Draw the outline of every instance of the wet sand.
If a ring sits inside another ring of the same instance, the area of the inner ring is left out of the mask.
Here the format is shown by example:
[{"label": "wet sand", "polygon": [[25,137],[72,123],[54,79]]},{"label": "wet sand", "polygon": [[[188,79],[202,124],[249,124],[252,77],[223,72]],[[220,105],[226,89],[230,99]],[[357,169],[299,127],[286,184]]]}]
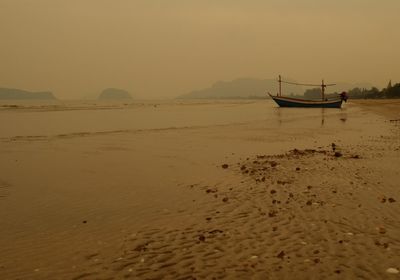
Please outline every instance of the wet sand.
[{"label": "wet sand", "polygon": [[57,107],[1,107],[0,164],[0,248],[0,274],[5,279],[210,279],[214,278],[253,279],[397,279],[396,269],[400,269],[400,191],[399,187],[400,147],[399,118],[400,104],[396,102],[351,101],[341,110],[276,109],[270,101],[242,102],[225,101],[194,103],[120,104],[107,109],[102,105],[64,105]]}]

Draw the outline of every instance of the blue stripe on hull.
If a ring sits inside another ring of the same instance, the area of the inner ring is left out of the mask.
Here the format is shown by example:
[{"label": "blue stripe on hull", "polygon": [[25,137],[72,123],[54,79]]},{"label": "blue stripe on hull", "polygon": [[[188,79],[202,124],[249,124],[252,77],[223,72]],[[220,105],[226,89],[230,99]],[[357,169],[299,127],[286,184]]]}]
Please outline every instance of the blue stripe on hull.
[{"label": "blue stripe on hull", "polygon": [[276,103],[281,107],[295,107],[314,108],[341,108],[342,103],[341,99],[336,102],[331,102],[327,103],[323,102],[320,103],[316,102],[311,103],[301,102],[297,102],[293,100],[287,100],[277,99],[273,98]]}]

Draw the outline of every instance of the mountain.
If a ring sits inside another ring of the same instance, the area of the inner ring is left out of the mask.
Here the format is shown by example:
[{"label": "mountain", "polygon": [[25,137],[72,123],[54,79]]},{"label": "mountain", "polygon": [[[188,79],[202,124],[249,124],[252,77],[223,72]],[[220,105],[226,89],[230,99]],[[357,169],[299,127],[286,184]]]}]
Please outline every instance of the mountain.
[{"label": "mountain", "polygon": [[348,91],[355,88],[366,89],[370,89],[374,86],[372,84],[368,83],[351,83],[339,82],[334,86],[332,86],[327,88],[327,92],[331,93],[332,92],[337,92]]},{"label": "mountain", "polygon": [[[196,90],[176,97],[180,99],[213,99],[258,98],[265,98],[267,91],[275,95],[278,91],[278,83],[276,79],[264,79],[244,78],[241,78],[230,81],[219,81],[213,84],[211,87],[200,90]],[[371,88],[373,85],[366,83],[337,83],[337,85],[328,88],[327,93],[346,91],[355,87],[364,88]],[[282,84],[282,94],[285,96],[303,96],[304,92],[310,87],[305,87],[287,84]],[[297,81],[285,79],[286,81],[293,82]]]},{"label": "mountain", "polygon": [[[278,83],[276,79],[264,79],[244,78],[240,78],[232,81],[219,81],[215,83],[209,88],[200,90],[196,90],[180,96],[177,98],[184,99],[223,99],[246,98],[262,98],[266,97],[268,91],[272,94],[276,94],[278,90]],[[302,87],[284,84],[282,87],[283,93],[287,95],[296,95],[303,94],[304,91]]]},{"label": "mountain", "polygon": [[98,98],[100,100],[113,100],[128,99],[132,99],[132,98],[129,92],[121,89],[111,88],[109,88],[102,91]]},{"label": "mountain", "polygon": [[16,100],[14,99],[22,100],[27,99],[32,100],[52,100],[56,99],[52,93],[50,92],[31,92],[23,90],[17,89],[4,88],[0,88],[0,100]]}]

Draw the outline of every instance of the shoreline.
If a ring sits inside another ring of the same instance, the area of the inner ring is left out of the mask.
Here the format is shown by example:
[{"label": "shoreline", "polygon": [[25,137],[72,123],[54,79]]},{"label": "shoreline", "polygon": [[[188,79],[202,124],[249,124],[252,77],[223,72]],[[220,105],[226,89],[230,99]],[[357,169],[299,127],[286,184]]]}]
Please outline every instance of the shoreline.
[{"label": "shoreline", "polygon": [[399,119],[400,117],[400,109],[399,111],[400,103],[400,99],[372,99],[370,100],[350,100],[350,102],[370,111],[388,118],[388,120],[393,119]]}]

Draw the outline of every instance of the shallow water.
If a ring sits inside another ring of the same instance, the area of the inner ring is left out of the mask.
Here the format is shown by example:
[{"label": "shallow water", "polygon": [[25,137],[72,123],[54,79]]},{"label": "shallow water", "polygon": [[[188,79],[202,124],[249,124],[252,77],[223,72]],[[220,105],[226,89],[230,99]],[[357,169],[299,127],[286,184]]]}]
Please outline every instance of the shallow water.
[{"label": "shallow water", "polygon": [[349,108],[337,109],[309,109],[277,108],[273,101],[252,101],[204,101],[200,102],[186,101],[118,103],[89,103],[85,101],[66,101],[55,104],[20,103],[15,105],[16,107],[8,107],[11,105],[0,104],[0,137],[4,138],[20,136],[50,136],[80,133],[88,133],[149,130],[160,129],[201,127],[245,123],[255,121],[264,121],[268,128],[275,128],[283,123],[298,122],[305,119],[313,119],[313,122],[303,124],[312,127],[323,126],[326,118],[332,117],[336,118],[337,124],[331,122],[329,126],[340,125],[346,121]]}]

